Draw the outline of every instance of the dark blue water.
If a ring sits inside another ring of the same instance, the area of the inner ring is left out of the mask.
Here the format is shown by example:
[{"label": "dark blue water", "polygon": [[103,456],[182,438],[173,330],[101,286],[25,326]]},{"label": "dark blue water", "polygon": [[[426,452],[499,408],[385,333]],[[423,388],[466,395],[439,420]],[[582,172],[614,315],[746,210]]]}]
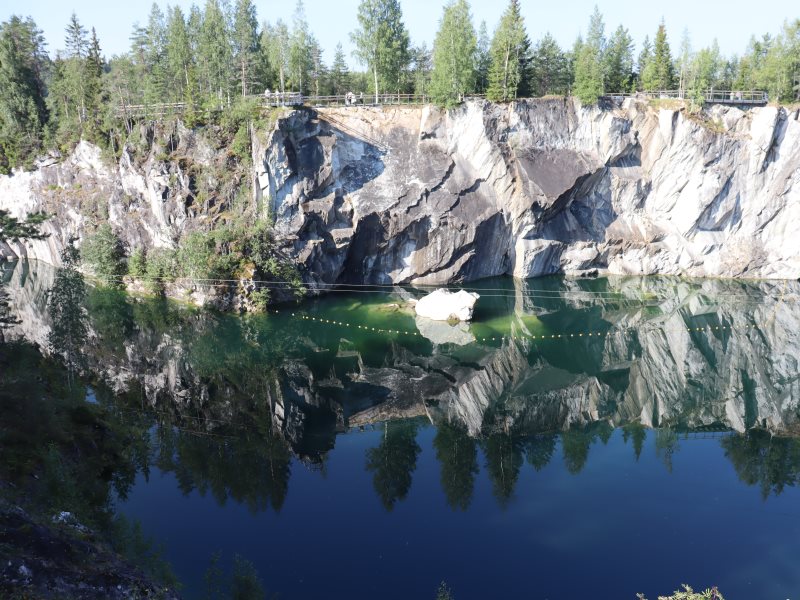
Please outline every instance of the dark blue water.
[{"label": "dark blue water", "polygon": [[379,444],[382,431],[357,432],[339,436],[321,474],[293,460],[290,490],[280,511],[252,512],[232,501],[221,507],[213,498],[197,493],[177,494],[175,476],[154,471],[146,483],[141,475],[122,511],[141,520],[147,533],[166,544],[166,556],[185,583],[187,597],[201,597],[203,576],[212,552],[244,555],[256,565],[269,591],[280,593],[282,598],[405,598],[432,597],[442,579],[448,583],[456,598],[522,597],[529,598],[633,598],[640,591],[653,598],[686,582],[695,586],[718,585],[728,598],[793,598],[800,589],[800,573],[796,560],[800,537],[800,490],[792,488],[765,500],[757,487],[744,486],[717,439],[680,439],[669,470],[656,452],[653,433],[648,435],[638,461],[619,430],[605,443],[593,442],[590,458],[580,474],[569,474],[558,442],[553,460],[538,472],[530,464],[522,464],[513,497],[503,506],[494,497],[481,452],[474,496],[466,512],[448,507],[440,483],[440,468],[432,443],[436,429],[427,425],[416,438],[421,448],[408,497],[388,513],[374,493],[370,474],[364,470],[366,450]]},{"label": "dark blue water", "polygon": [[[717,585],[727,599],[800,599],[800,363],[800,285],[655,278],[497,280],[471,285],[482,293],[473,324],[455,328],[419,322],[396,291],[342,292],[257,317],[225,315],[90,288],[84,307],[62,312],[87,328],[88,341],[72,349],[67,335],[53,341],[46,297],[54,275],[42,266],[28,267],[6,287],[23,323],[7,331],[31,346],[24,353],[0,353],[8,377],[0,382],[0,407],[19,422],[0,431],[0,441],[13,477],[23,480],[39,449],[63,437],[62,466],[70,463],[80,442],[82,462],[65,478],[74,492],[53,506],[91,520],[107,506],[141,524],[181,582],[186,598],[205,598],[216,584],[225,589],[238,565],[252,565],[247,576],[281,598],[433,598],[444,581],[456,600],[499,598],[658,598],[687,583],[698,589]],[[84,427],[92,415],[101,421],[92,431],[110,431],[111,449],[85,442]],[[42,361],[33,343],[73,367],[70,376]],[[20,440],[41,416],[44,425],[30,434],[30,450]],[[37,419],[18,409],[30,405]]]}]

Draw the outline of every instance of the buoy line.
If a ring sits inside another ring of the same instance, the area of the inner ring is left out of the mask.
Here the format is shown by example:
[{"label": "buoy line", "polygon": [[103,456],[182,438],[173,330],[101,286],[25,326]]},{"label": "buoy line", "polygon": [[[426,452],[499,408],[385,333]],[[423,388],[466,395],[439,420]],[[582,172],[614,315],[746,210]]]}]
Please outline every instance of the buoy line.
[{"label": "buoy line", "polygon": [[[633,331],[648,333],[661,328],[657,327],[631,327],[618,328],[612,327],[606,330],[597,330],[541,334],[534,334],[527,332],[516,334],[496,336],[475,336],[475,342],[491,342],[522,339],[541,340],[558,340],[588,338],[603,338],[622,333]],[[359,330],[369,333],[374,333],[423,338],[428,339],[418,331],[413,331],[398,329],[389,329],[367,325],[356,324],[335,319],[328,319],[292,312],[291,317],[304,321]],[[754,324],[738,327],[719,325],[709,325],[697,327],[685,327],[686,332],[702,332],[727,331],[753,329],[757,326]]]}]

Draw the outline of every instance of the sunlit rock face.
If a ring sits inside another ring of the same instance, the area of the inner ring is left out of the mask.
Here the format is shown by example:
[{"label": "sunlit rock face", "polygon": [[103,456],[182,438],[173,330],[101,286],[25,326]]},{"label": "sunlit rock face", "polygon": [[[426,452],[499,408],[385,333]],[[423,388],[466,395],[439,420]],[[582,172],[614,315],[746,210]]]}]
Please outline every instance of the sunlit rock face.
[{"label": "sunlit rock face", "polygon": [[[583,107],[571,99],[535,99],[500,105],[474,100],[448,112],[429,107],[310,109],[284,112],[271,128],[254,134],[252,171],[241,176],[252,181],[251,210],[274,221],[277,237],[286,255],[299,264],[307,282],[442,284],[508,273],[522,278],[552,273],[671,274],[765,278],[800,277],[800,237],[793,234],[800,215],[800,114],[798,109],[714,107],[700,117],[627,99],[623,105]],[[35,172],[0,177],[0,207],[19,217],[41,209],[55,216],[43,227],[49,238],[0,250],[59,264],[59,251],[71,237],[82,238],[98,219],[108,218],[127,247],[174,247],[187,232],[207,226],[226,206],[200,201],[196,188],[225,165],[205,135],[177,125],[147,134],[154,142],[146,157],[127,147],[116,165],[103,160],[99,149],[83,141],[68,158],[43,161]]]},{"label": "sunlit rock face", "polygon": [[[378,333],[354,340],[351,329],[312,325],[282,317],[254,321],[150,303],[90,296],[87,315],[90,333],[84,368],[120,395],[132,391],[144,402],[190,418],[189,424],[212,431],[245,415],[259,415],[259,422],[280,432],[299,455],[315,460],[333,444],[337,432],[385,421],[417,417],[457,425],[476,437],[501,432],[522,435],[561,431],[596,423],[685,429],[728,428],[741,432],[756,427],[776,433],[800,433],[800,324],[796,306],[800,284],[615,277],[603,281],[603,295],[585,293],[587,281],[565,281],[558,299],[538,291],[535,282],[516,281],[502,300],[506,333],[488,339],[465,323],[452,339],[405,336],[383,340]],[[26,339],[55,354],[48,337],[52,325],[46,307],[54,270],[42,264],[20,265],[6,276],[10,304],[21,323],[6,330],[7,340]],[[531,338],[543,331],[566,334],[560,340]],[[414,316],[406,316],[408,332],[416,329]],[[531,331],[531,314],[540,328]]]},{"label": "sunlit rock face", "polygon": [[779,278],[800,276],[800,243],[791,226],[800,214],[800,111],[766,107],[748,111],[716,106],[701,118],[628,100],[623,106],[582,107],[569,99],[525,100],[501,106],[473,100],[454,110],[361,108],[297,112],[280,121],[275,132],[254,147],[258,195],[294,255],[311,277],[329,283],[446,283],[508,273],[523,278],[552,273],[674,274]]}]

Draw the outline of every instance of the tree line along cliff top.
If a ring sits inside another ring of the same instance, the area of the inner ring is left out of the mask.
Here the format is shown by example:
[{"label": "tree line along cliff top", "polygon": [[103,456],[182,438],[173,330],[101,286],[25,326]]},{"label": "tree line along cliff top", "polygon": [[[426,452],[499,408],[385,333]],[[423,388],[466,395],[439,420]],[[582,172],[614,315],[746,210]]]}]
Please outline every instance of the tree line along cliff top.
[{"label": "tree line along cliff top", "polygon": [[717,45],[693,50],[688,32],[672,43],[663,20],[637,49],[630,32],[622,24],[608,33],[600,10],[596,6],[585,30],[570,48],[562,48],[548,32],[532,42],[517,0],[510,0],[491,34],[484,21],[476,27],[467,0],[452,0],[444,6],[432,47],[424,41],[415,44],[404,22],[399,0],[362,0],[357,10],[357,28],[348,34],[356,47],[354,55],[364,71],[351,71],[340,43],[329,61],[307,22],[302,0],[298,1],[292,22],[260,23],[253,0],[206,0],[202,8],[193,5],[187,14],[178,6],[153,4],[146,24],[132,28],[130,52],[107,59],[93,27],[86,28],[74,13],[65,29],[64,50],[50,56],[41,30],[30,17],[13,16],[0,25],[0,173],[20,166],[31,167],[36,157],[49,150],[68,150],[82,138],[118,153],[133,125],[119,106],[170,104],[181,105],[182,118],[190,125],[210,119],[211,111],[233,106],[243,98],[271,91],[309,96],[343,95],[353,92],[364,98],[384,94],[414,94],[446,107],[454,105],[467,95],[484,93],[489,100],[503,102],[518,98],[572,94],[587,104],[606,94],[650,90],[678,90],[683,98],[700,101],[709,90],[765,90],[773,101],[792,102],[800,96],[800,19],[778,25],[780,32],[751,38],[740,56],[723,57]]}]

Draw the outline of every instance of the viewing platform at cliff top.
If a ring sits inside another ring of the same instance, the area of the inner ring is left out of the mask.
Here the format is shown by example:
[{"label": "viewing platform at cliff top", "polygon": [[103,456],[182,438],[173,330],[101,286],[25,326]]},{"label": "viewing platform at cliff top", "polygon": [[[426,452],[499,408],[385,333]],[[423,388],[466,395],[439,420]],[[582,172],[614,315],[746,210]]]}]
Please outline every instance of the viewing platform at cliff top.
[{"label": "viewing platform at cliff top", "polygon": [[[422,105],[431,103],[430,96],[422,94],[382,94],[350,93],[341,95],[305,96],[297,92],[265,92],[264,94],[248,96],[251,100],[257,101],[265,108],[289,107],[298,106],[321,107],[390,106],[407,105]],[[686,90],[667,90],[663,91],[605,94],[602,99],[621,102],[628,98],[682,100],[690,101],[702,99],[704,104],[717,104],[737,106],[766,106],[769,100],[767,92],[758,90],[708,90],[698,95]],[[116,115],[121,118],[160,118],[168,115],[181,114],[187,110],[187,103],[155,103],[146,105],[123,105],[116,108]],[[465,98],[484,98],[484,95],[470,94]],[[203,110],[196,107],[196,111],[205,112],[209,109]],[[224,110],[225,106],[221,106],[215,110]]]},{"label": "viewing platform at cliff top", "polygon": [[646,92],[624,93],[610,93],[603,96],[608,99],[620,101],[630,97],[648,99],[668,99],[694,101],[702,99],[704,104],[717,104],[739,106],[766,106],[769,101],[767,92],[759,90],[715,90],[711,89],[697,94],[687,90],[670,90]]}]

